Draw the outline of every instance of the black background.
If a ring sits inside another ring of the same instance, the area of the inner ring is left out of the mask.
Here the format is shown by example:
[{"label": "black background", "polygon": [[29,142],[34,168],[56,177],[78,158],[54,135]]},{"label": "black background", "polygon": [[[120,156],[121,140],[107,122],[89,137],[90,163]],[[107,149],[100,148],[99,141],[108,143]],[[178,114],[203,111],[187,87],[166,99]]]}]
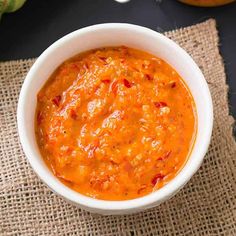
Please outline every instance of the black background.
[{"label": "black background", "polygon": [[46,48],[56,40],[68,33],[82,27],[98,23],[113,22],[126,22],[145,26],[158,31],[166,31],[198,23],[212,17],[216,19],[220,36],[220,49],[225,63],[228,83],[230,86],[229,96],[231,113],[236,117],[236,29],[236,4],[231,4],[223,7],[211,8],[198,8],[185,5],[173,0],[162,0],[162,4],[154,0],[131,0],[130,2],[123,4],[118,3],[113,0],[70,0],[66,1],[52,0],[28,0],[24,6],[17,12],[10,14],[4,14],[0,22],[0,61],[16,59],[25,59],[39,56]]}]

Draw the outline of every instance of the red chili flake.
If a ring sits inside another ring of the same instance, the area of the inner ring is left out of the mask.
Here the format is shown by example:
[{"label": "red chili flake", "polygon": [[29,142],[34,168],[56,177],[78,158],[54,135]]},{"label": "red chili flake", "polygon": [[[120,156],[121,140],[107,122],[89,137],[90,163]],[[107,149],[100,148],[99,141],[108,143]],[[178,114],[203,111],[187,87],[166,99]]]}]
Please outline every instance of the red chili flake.
[{"label": "red chili flake", "polygon": [[75,111],[76,110],[71,110],[70,115],[72,119],[76,120],[77,119],[77,115]]},{"label": "red chili flake", "polygon": [[55,96],[52,100],[53,103],[57,106],[59,106],[59,104],[61,100],[61,96],[59,95],[57,96]]},{"label": "red chili flake", "polygon": [[155,175],[151,182],[154,187],[158,181],[162,180],[165,176],[159,173],[156,175]]},{"label": "red chili flake", "polygon": [[84,65],[86,69],[89,69],[89,66],[87,62],[86,61]]},{"label": "red chili flake", "polygon": [[103,79],[100,81],[106,84],[108,84],[112,81],[109,79]]},{"label": "red chili flake", "polygon": [[170,156],[171,152],[172,151],[168,151],[167,153],[166,151],[166,154],[158,158],[158,160],[162,160],[166,159]]},{"label": "red chili flake", "polygon": [[140,72],[138,71],[140,70],[135,67],[131,66],[131,68],[135,71]]},{"label": "red chili flake", "polygon": [[150,81],[154,80],[152,79],[154,78],[149,75],[150,74],[145,74],[146,78]]},{"label": "red chili flake", "polygon": [[129,161],[125,161],[123,165],[124,170],[129,173],[130,172],[133,170],[133,166],[131,165]]},{"label": "red chili flake", "polygon": [[122,57],[120,61],[122,62],[120,63],[122,63],[126,62],[125,61],[124,57],[123,59]]},{"label": "red chili flake", "polygon": [[67,156],[68,155],[72,155],[71,154],[73,150],[71,147],[68,147],[66,151]]},{"label": "red chili flake", "polygon": [[131,83],[126,79],[123,80],[124,85],[128,88],[131,88],[132,87],[132,83]]},{"label": "red chili flake", "polygon": [[140,186],[142,187],[138,189],[137,193],[139,194],[148,186],[144,185],[142,186]]},{"label": "red chili flake", "polygon": [[174,81],[170,83],[171,88],[175,88],[176,86],[176,81],[175,83]]},{"label": "red chili flake", "polygon": [[37,114],[37,122],[39,126],[41,124],[43,119],[43,115],[41,111],[40,110]]},{"label": "red chili flake", "polygon": [[154,102],[154,105],[158,108],[166,107],[167,105],[167,103],[163,102]]},{"label": "red chili flake", "polygon": [[79,69],[79,66],[77,64],[73,63],[72,65],[71,63],[72,68],[75,69]]},{"label": "red chili flake", "polygon": [[105,57],[99,56],[99,59],[103,61],[103,62],[107,62],[106,61],[107,58]]}]

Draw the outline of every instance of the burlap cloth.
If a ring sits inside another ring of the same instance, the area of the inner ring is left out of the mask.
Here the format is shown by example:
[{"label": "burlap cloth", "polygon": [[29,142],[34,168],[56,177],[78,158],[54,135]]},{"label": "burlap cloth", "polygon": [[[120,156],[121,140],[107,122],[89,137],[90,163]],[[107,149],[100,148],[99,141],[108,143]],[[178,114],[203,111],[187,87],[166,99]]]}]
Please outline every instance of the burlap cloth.
[{"label": "burlap cloth", "polygon": [[16,110],[19,92],[25,76],[35,59],[12,61],[0,63],[0,146],[0,235],[7,235],[133,235],[236,235],[236,207],[235,203],[236,195],[236,144],[232,135],[232,128],[233,120],[229,113],[227,97],[228,89],[222,59],[219,53],[218,46],[219,41],[214,19],[200,24],[166,33],[166,35],[177,42],[191,54],[202,70],[210,87],[214,105],[215,120],[212,141],[202,167],[186,186],[174,197],[165,203],[153,209],[138,214],[122,216],[106,216],[94,215],[76,208],[54,194],[47,188],[33,172],[27,161],[19,143],[16,120]]}]

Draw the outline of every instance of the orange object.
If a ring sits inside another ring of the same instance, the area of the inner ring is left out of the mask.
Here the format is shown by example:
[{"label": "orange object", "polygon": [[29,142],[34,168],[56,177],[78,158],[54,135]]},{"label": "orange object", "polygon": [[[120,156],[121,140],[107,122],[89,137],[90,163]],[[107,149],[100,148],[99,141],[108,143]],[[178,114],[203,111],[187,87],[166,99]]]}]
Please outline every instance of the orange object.
[{"label": "orange object", "polygon": [[179,0],[180,2],[187,3],[187,4],[196,6],[209,7],[219,6],[234,2],[236,1],[234,0]]},{"label": "orange object", "polygon": [[160,188],[174,178],[184,165],[192,148],[196,133],[195,103],[187,87],[177,72],[164,61],[145,52],[121,46],[122,47],[103,48],[86,52],[75,57],[63,63],[54,73],[38,94],[38,101],[35,126],[37,139],[40,150],[46,162],[56,176],[65,184],[71,188],[85,195],[99,199],[116,200],[133,199],[147,194]]}]

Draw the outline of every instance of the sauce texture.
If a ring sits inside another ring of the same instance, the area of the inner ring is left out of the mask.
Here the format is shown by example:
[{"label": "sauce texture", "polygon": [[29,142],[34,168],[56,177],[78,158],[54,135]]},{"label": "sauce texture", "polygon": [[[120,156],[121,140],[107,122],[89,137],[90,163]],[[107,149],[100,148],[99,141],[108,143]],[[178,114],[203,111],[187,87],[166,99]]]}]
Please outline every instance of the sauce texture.
[{"label": "sauce texture", "polygon": [[195,139],[197,122],[195,114],[195,105],[191,93],[177,72],[164,61],[143,51],[120,46],[96,49],[78,55],[60,65],[37,95],[37,105],[35,126],[37,141],[43,158],[52,171],[64,184],[80,193],[93,198],[109,200],[121,200],[137,198],[148,194],[160,188],[176,176],[186,162],[190,153]]}]

